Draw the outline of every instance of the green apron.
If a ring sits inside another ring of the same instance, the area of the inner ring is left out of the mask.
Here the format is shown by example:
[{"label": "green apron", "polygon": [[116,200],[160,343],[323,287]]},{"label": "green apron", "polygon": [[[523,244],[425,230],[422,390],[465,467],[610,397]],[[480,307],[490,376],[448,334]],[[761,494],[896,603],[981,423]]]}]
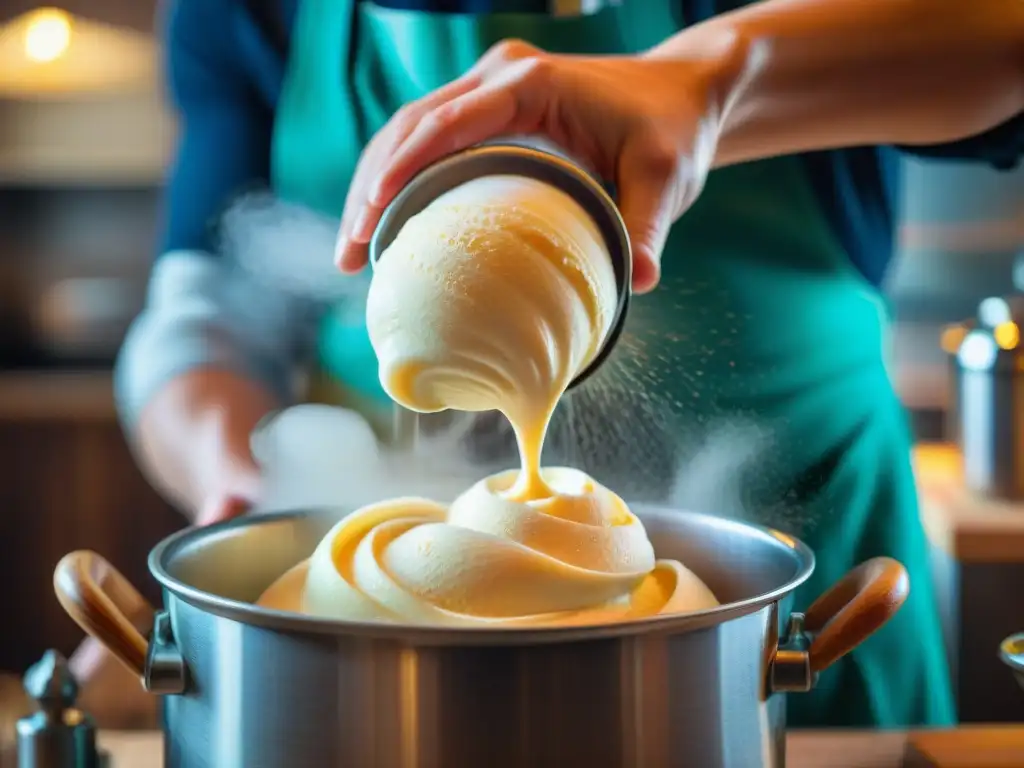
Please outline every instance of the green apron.
[{"label": "green apron", "polygon": [[[799,726],[947,724],[953,720],[952,696],[910,466],[908,430],[882,360],[886,320],[880,296],[856,273],[825,220],[798,159],[777,159],[714,172],[698,204],[674,227],[663,257],[663,281],[658,290],[635,301],[620,354],[589,396],[622,403],[606,426],[609,443],[652,445],[655,426],[682,446],[742,423],[754,425],[766,442],[742,472],[726,473],[752,518],[776,524],[802,537],[817,553],[817,571],[795,597],[805,607],[859,561],[882,553],[900,559],[910,571],[913,589],[906,606],[886,628],[823,675],[813,693],[789,697],[790,723]],[[682,27],[676,0],[629,2],[578,18],[509,14],[470,16],[389,10],[355,0],[303,0],[293,36],[290,68],[276,119],[272,178],[278,195],[337,217],[362,147],[398,107],[461,75],[497,40],[520,37],[550,52],[616,54],[643,51]],[[335,383],[336,395],[374,410],[382,401],[375,360],[359,312],[341,306],[325,319],[320,340],[321,366]],[[570,398],[575,416],[585,409]]]}]

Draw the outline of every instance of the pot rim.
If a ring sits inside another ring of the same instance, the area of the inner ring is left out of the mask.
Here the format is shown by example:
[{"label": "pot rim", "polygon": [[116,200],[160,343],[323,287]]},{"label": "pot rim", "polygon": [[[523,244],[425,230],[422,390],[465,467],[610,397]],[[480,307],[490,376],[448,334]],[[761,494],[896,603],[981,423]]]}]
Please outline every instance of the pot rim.
[{"label": "pot rim", "polygon": [[148,559],[149,570],[162,587],[179,599],[199,609],[227,619],[272,630],[393,640],[423,645],[515,645],[579,641],[648,634],[655,632],[678,634],[721,624],[756,611],[783,598],[808,580],[816,565],[813,551],[799,539],[772,528],[704,513],[680,510],[658,505],[637,504],[632,507],[638,518],[684,515],[701,520],[704,525],[756,533],[792,551],[795,564],[795,575],[773,590],[738,601],[691,613],[659,615],[636,621],[562,627],[511,628],[507,626],[477,626],[461,627],[350,621],[322,618],[259,607],[252,603],[212,594],[185,583],[170,574],[165,564],[177,553],[200,539],[237,528],[268,524],[337,511],[326,507],[249,515],[200,528],[190,527],[166,537],[151,550]]}]

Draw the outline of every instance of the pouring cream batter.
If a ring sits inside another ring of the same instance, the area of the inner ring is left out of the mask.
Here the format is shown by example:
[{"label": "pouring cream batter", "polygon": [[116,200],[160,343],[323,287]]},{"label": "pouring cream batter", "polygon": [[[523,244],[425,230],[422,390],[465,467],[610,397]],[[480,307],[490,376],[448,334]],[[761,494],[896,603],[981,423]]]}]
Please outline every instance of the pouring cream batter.
[{"label": "pouring cream batter", "polygon": [[422,499],[402,498],[367,506],[346,517],[325,537],[309,561],[281,579],[261,598],[262,605],[351,620],[386,620],[428,624],[491,624],[530,625],[599,623],[704,609],[718,604],[714,596],[694,574],[675,561],[657,560],[642,524],[617,495],[576,469],[540,467],[544,438],[553,410],[572,379],[592,361],[613,321],[617,289],[612,265],[595,224],[569,196],[542,182],[520,177],[490,177],[469,182],[441,197],[407,223],[378,262],[367,302],[367,325],[380,365],[381,384],[397,403],[416,412],[500,410],[510,421],[517,437],[522,467],[481,480],[448,506]]},{"label": "pouring cream batter", "polygon": [[434,201],[427,210],[409,220],[377,263],[367,302],[367,325],[380,365],[380,378],[385,390],[399,404],[417,412],[499,410],[511,421],[518,442],[523,470],[511,495],[524,500],[549,495],[540,474],[540,455],[547,426],[556,404],[574,377],[595,357],[613,322],[618,294],[612,264],[595,223],[571,197],[550,185],[525,177],[493,176],[466,183]]}]

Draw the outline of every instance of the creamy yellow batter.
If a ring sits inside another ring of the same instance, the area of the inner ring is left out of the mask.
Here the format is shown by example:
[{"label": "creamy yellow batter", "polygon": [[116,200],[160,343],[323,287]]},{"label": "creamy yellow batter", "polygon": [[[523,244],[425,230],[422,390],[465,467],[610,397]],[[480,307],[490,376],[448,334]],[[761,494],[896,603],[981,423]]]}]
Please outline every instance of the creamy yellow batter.
[{"label": "creamy yellow batter", "polygon": [[390,500],[359,509],[334,526],[310,559],[285,576],[261,598],[262,605],[340,619],[455,625],[492,624],[528,625],[600,623],[704,609],[718,604],[714,596],[694,574],[675,561],[657,559],[641,522],[617,495],[576,469],[540,467],[544,439],[553,410],[573,378],[591,362],[612,323],[617,295],[613,268],[596,225],[570,197],[546,184],[519,177],[491,177],[470,182],[443,196],[408,222],[378,262],[368,298],[366,325],[379,360],[382,385],[397,403],[416,412],[500,410],[509,420],[517,437],[522,467],[479,481],[449,506],[414,497]]}]

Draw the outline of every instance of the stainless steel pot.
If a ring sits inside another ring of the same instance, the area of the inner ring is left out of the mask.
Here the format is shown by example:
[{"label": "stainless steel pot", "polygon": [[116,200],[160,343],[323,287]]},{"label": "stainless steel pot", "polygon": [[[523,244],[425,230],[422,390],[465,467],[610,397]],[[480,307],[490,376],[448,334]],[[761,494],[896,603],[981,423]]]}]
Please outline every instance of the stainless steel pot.
[{"label": "stainless steel pot", "polygon": [[255,608],[252,603],[277,576],[310,554],[340,513],[304,512],[252,517],[172,535],[152,551],[148,565],[164,588],[166,608],[158,612],[148,640],[125,617],[122,607],[140,598],[134,589],[98,554],[76,551],[59,562],[54,579],[57,596],[72,618],[119,657],[153,693],[165,694],[166,768],[469,768],[660,767],[749,768],[785,765],[785,692],[809,691],[818,673],[865,639],[896,612],[908,593],[908,577],[901,564],[883,557],[860,565],[802,615],[788,613],[789,595],[813,572],[814,556],[803,543],[776,531],[703,515],[642,506],[637,510],[660,557],[680,558],[704,579],[724,604],[715,610],[609,626],[523,630],[421,627],[335,622]]}]

